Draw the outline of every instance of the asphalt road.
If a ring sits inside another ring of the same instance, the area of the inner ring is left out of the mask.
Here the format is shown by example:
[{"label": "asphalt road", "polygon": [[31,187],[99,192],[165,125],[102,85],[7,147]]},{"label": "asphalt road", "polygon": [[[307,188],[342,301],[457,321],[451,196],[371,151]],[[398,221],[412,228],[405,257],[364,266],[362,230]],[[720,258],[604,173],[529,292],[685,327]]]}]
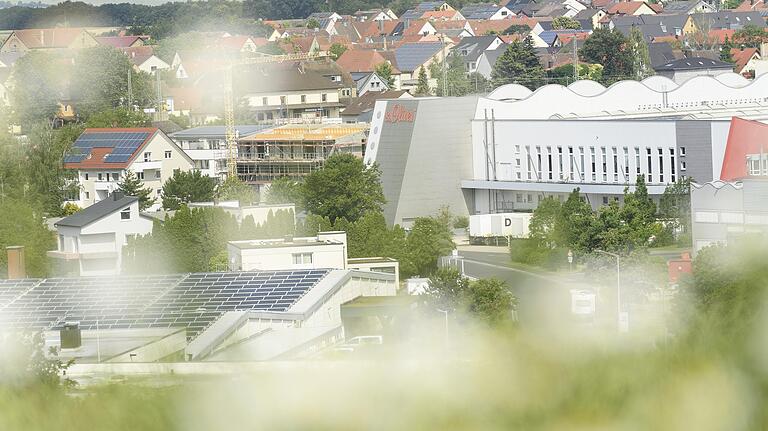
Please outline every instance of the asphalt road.
[{"label": "asphalt road", "polygon": [[534,273],[510,267],[509,255],[505,252],[478,252],[463,250],[458,253],[465,259],[464,270],[468,276],[479,278],[489,278],[494,277],[505,281],[511,291],[519,300],[518,313],[520,324],[526,326],[546,326],[562,324],[572,319],[570,311],[570,287],[568,283],[558,278]]}]

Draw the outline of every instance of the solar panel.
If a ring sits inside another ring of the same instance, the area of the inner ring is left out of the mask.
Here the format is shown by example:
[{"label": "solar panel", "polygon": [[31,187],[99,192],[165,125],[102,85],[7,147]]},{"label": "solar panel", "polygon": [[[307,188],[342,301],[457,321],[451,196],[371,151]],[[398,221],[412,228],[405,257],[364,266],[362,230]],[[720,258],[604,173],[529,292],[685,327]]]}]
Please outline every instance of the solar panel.
[{"label": "solar panel", "polygon": [[[130,157],[152,133],[151,131],[142,131],[130,132],[126,131],[116,132],[105,132],[87,131],[80,135],[73,145],[75,151],[82,154],[70,154],[65,158],[65,162],[70,163],[77,163],[82,161],[91,151],[94,147],[109,148],[113,148],[113,151],[103,160],[108,163],[119,163],[126,162]],[[82,157],[77,159],[74,157]]]},{"label": "solar panel", "polygon": [[98,329],[186,328],[188,337],[193,338],[228,311],[286,311],[327,274],[329,270],[303,270],[294,271],[221,273],[201,273],[184,275],[63,278],[30,281],[24,285],[19,284],[12,300],[4,302],[0,294],[0,327],[19,329],[50,329],[59,327],[66,321],[79,321],[83,330],[95,329],[98,321]]}]

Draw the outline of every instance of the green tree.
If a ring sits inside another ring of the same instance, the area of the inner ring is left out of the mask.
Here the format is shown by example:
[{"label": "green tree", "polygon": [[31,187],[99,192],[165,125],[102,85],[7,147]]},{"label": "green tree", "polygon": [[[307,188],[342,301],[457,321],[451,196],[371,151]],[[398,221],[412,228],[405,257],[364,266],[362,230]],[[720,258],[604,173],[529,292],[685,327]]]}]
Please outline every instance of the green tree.
[{"label": "green tree", "polygon": [[242,205],[249,205],[256,201],[256,193],[253,187],[243,182],[238,177],[229,177],[223,182],[216,187],[216,194],[219,200],[237,200]]},{"label": "green tree", "polygon": [[733,34],[732,41],[733,44],[739,47],[744,47],[759,48],[763,42],[768,41],[768,32],[763,28],[753,24],[749,24],[738,30]]},{"label": "green tree", "polygon": [[724,62],[730,63],[734,63],[734,60],[732,56],[731,51],[734,47],[732,41],[726,35],[723,43],[720,48],[720,60]]},{"label": "green tree", "polygon": [[558,16],[560,17],[555,17],[552,21],[552,28],[556,30],[571,29],[581,29],[581,24],[576,20],[570,17],[562,16]]},{"label": "green tree", "polygon": [[303,207],[303,202],[304,198],[303,193],[303,184],[300,182],[290,177],[279,177],[272,182],[267,190],[264,201],[269,204],[294,204],[298,207]]},{"label": "green tree", "polygon": [[470,282],[468,278],[463,276],[458,270],[451,268],[442,268],[436,270],[430,275],[426,292],[427,302],[431,307],[447,311],[454,312],[464,309],[468,291],[470,287]]},{"label": "green tree", "polygon": [[162,205],[165,210],[177,210],[183,204],[195,202],[203,202],[212,201],[214,196],[216,183],[215,179],[204,175],[198,170],[191,171],[175,171],[172,177],[167,180],[163,186],[162,191]]},{"label": "green tree", "polygon": [[523,42],[517,41],[512,42],[498,59],[493,67],[491,75],[493,86],[497,87],[505,84],[518,83],[531,89],[535,89],[544,84],[544,79],[545,74],[533,45],[532,39],[528,35]]},{"label": "green tree", "polygon": [[149,116],[142,112],[127,108],[121,107],[120,108],[110,109],[100,112],[95,113],[89,117],[86,123],[86,127],[93,128],[127,128],[146,127],[151,126],[151,120]]},{"label": "green tree", "polygon": [[63,162],[64,156],[69,153],[73,142],[82,130],[79,126],[67,126],[54,130],[49,122],[32,127],[28,135],[29,143],[24,151],[24,158],[21,162],[24,170],[24,187],[23,191],[27,199],[35,201],[47,215],[56,216],[61,215],[62,207],[66,198],[78,192],[75,182],[76,172],[64,169]]},{"label": "green tree", "polygon": [[667,186],[659,202],[659,215],[663,218],[675,228],[679,230],[678,241],[681,246],[690,246],[691,238],[690,226],[691,222],[690,191],[691,178],[679,179],[674,184]]},{"label": "green tree", "polygon": [[515,24],[516,25],[512,25],[506,29],[502,32],[502,35],[511,35],[516,34],[527,35],[531,30],[530,26],[525,25],[521,25]]},{"label": "green tree", "polygon": [[142,181],[138,179],[134,172],[130,170],[127,170],[125,175],[118,184],[117,190],[127,196],[139,197],[139,207],[140,211],[143,211],[150,207],[155,203],[156,199],[150,197],[152,192],[151,188],[145,187]]},{"label": "green tree", "polygon": [[386,82],[390,88],[393,88],[395,83],[392,74],[393,70],[391,64],[388,62],[384,62],[375,66],[374,71],[382,80]]},{"label": "green tree", "polygon": [[595,218],[591,205],[584,200],[580,195],[580,189],[576,188],[571,193],[561,207],[555,219],[555,226],[556,238],[559,242],[561,247],[566,247],[575,251],[591,251],[594,247],[594,222]]},{"label": "green tree", "polygon": [[561,211],[561,202],[553,197],[549,196],[541,201],[532,216],[529,225],[529,237],[538,244],[547,249],[554,249],[561,241],[557,236],[556,224]]},{"label": "green tree", "polygon": [[579,53],[582,60],[591,63],[595,63],[603,65],[603,84],[607,85],[620,80],[634,77],[633,62],[627,38],[620,32],[616,30],[604,29],[596,29],[585,41]]},{"label": "green tree", "polygon": [[303,189],[305,207],[309,212],[324,217],[328,217],[331,222],[335,222],[338,218],[343,218],[350,222],[354,222],[370,211],[380,212],[385,201],[380,182],[380,171],[377,165],[366,167],[361,159],[350,154],[338,153],[327,158],[322,168],[312,173],[306,178]]},{"label": "green tree", "polygon": [[633,26],[630,32],[628,42],[629,50],[632,61],[632,67],[634,74],[634,78],[639,81],[653,74],[653,70],[650,61],[649,49],[642,32],[639,28]]},{"label": "green tree", "polygon": [[[474,89],[473,85],[466,73],[463,61],[458,55],[451,55],[447,58],[447,62],[444,66],[443,62],[435,62],[430,65],[430,70],[431,76],[438,78],[438,84],[435,90],[435,94],[442,97],[449,96],[460,97],[471,93]],[[445,78],[443,81],[443,73],[445,73]]]},{"label": "green tree", "polygon": [[647,245],[650,238],[657,233],[656,214],[656,205],[648,193],[644,176],[638,175],[636,181],[635,192],[624,191],[624,204],[621,212],[623,220],[631,230],[632,234],[628,241],[636,245]]},{"label": "green tree", "polygon": [[311,18],[307,20],[306,25],[305,23],[306,28],[312,29],[316,29],[320,28],[320,23],[315,18]]},{"label": "green tree", "polygon": [[496,279],[480,279],[470,284],[468,291],[468,311],[480,321],[493,326],[498,325],[513,319],[515,310],[517,305],[517,299],[511,294],[503,281]]},{"label": "green tree", "polygon": [[32,51],[18,60],[14,65],[10,95],[11,103],[15,112],[16,119],[24,130],[28,130],[34,124],[44,121],[51,121],[59,110],[58,104],[62,97],[65,87],[65,81],[68,71],[67,66],[60,66],[54,54],[36,51]]},{"label": "green tree", "polygon": [[429,84],[429,82],[425,68],[423,66],[419,68],[418,78],[418,82],[417,86],[415,90],[415,96],[427,96],[431,95],[431,90]]},{"label": "green tree", "polygon": [[26,200],[5,198],[0,206],[0,250],[4,250],[0,255],[0,274],[5,274],[7,270],[7,254],[4,249],[9,246],[24,246],[26,271],[29,277],[45,277],[49,271],[47,251],[56,249],[56,239],[54,234],[48,229],[42,216],[42,211],[30,205]]},{"label": "green tree", "polygon": [[348,49],[347,46],[339,43],[333,43],[329,48],[329,55],[331,59],[335,61]]},{"label": "green tree", "polygon": [[415,219],[413,226],[407,238],[407,247],[409,258],[417,274],[424,275],[431,274],[437,267],[437,261],[439,257],[447,255],[453,250],[454,244],[452,238],[452,234],[443,223],[432,217],[420,217]]}]

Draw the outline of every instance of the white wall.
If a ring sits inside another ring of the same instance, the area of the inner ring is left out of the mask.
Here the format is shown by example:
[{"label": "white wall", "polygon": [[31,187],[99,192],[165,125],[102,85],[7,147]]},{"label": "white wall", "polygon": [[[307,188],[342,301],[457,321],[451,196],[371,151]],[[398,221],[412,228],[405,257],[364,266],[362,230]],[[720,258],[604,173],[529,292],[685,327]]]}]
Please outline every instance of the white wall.
[{"label": "white wall", "polygon": [[[256,270],[278,270],[323,268],[344,269],[346,265],[346,248],[344,244],[328,244],[281,246],[277,243],[275,247],[263,248],[241,249],[230,243],[228,249],[231,270],[251,271]],[[311,254],[311,263],[301,264],[294,264],[293,254],[307,253]]]}]

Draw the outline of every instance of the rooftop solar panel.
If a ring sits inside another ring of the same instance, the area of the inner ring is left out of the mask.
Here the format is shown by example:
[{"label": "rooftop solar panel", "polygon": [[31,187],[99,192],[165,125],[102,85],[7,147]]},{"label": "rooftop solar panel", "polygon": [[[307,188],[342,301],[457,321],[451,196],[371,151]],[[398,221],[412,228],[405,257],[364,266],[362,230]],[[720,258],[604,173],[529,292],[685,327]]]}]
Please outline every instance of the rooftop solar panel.
[{"label": "rooftop solar panel", "polygon": [[79,321],[83,330],[95,329],[98,321],[99,329],[159,328],[186,327],[188,337],[193,338],[228,311],[286,311],[327,274],[329,270],[303,270],[298,271],[219,273],[134,277],[57,278],[44,280],[32,280],[24,285],[19,284],[12,300],[4,302],[0,292],[0,327],[43,330],[59,327],[66,321]]},{"label": "rooftop solar panel", "polygon": [[119,163],[128,161],[130,157],[153,132],[151,131],[129,132],[124,131],[120,132],[107,132],[85,131],[73,144],[74,148],[73,152],[77,152],[81,155],[71,154],[65,158],[65,162],[70,163],[77,163],[82,161],[91,151],[93,147],[113,148],[112,152],[104,161],[110,163]]}]

